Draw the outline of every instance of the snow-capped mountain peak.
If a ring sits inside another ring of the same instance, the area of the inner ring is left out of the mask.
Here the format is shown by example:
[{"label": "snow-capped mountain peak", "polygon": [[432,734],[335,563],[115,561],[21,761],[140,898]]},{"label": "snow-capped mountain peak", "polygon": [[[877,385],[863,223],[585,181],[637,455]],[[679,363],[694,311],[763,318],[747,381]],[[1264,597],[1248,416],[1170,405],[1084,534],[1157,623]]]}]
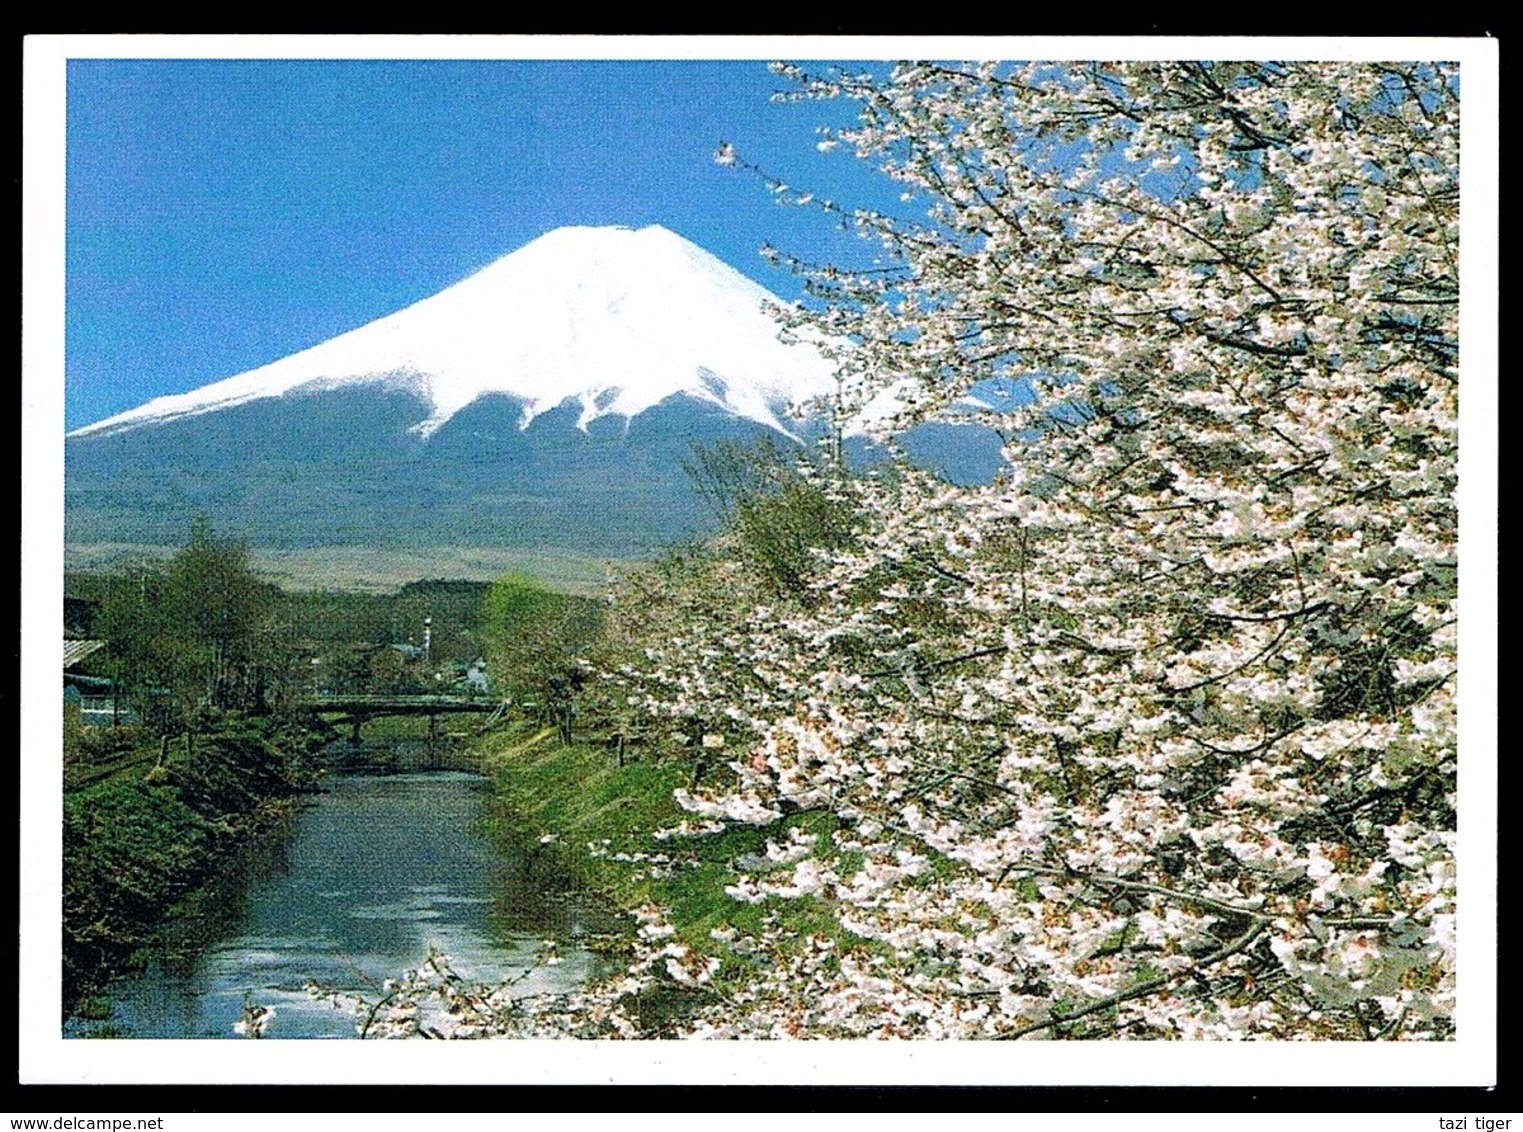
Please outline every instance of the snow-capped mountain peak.
[{"label": "snow-capped mountain peak", "polygon": [[675,395],[685,395],[792,436],[784,417],[788,406],[833,390],[833,366],[814,345],[782,343],[777,322],[764,308],[780,300],[712,255],[661,226],[638,228],[567,227],[552,231],[432,297],[286,358],[182,394],[165,396],[73,432],[73,436],[112,433],[293,393],[369,383],[402,386],[426,401],[430,412],[413,430],[426,438],[484,394],[505,394],[523,404],[522,426],[569,400],[579,403],[578,427],[606,415],[633,417]]}]

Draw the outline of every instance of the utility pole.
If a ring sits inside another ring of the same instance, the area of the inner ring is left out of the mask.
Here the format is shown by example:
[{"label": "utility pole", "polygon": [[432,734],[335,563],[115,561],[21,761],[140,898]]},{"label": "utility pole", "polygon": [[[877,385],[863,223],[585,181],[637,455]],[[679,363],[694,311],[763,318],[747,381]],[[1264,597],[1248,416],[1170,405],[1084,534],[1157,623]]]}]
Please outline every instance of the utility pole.
[{"label": "utility pole", "polygon": [[842,379],[839,372],[835,376],[837,391],[830,416],[831,428],[831,457],[835,472],[839,473],[843,465],[842,427],[844,393]]}]

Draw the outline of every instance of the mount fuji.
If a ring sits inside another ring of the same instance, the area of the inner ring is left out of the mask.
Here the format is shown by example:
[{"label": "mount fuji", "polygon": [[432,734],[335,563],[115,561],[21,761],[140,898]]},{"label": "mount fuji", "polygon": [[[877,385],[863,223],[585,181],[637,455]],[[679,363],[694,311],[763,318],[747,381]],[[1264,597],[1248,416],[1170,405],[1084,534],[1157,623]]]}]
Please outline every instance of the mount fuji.
[{"label": "mount fuji", "polygon": [[257,547],[553,546],[609,557],[635,556],[700,529],[704,520],[682,467],[694,444],[766,436],[803,443],[823,428],[789,409],[834,390],[833,367],[818,342],[781,340],[775,296],[713,256],[662,227],[555,229],[431,298],[282,359],[185,393],[164,396],[70,433],[66,441],[66,537],[74,544],[179,544],[191,518],[201,514]]},{"label": "mount fuji", "polygon": [[539,415],[573,401],[578,404],[578,429],[605,415],[630,419],[673,396],[686,396],[787,434],[781,417],[789,404],[823,394],[831,388],[831,368],[812,345],[785,347],[765,306],[782,306],[776,297],[715,257],[659,225],[640,229],[571,227],[554,230],[433,297],[284,359],[183,394],[165,396],[71,433],[75,437],[109,434],[286,395],[377,384],[413,393],[431,410],[412,430],[426,440],[463,409],[490,394],[512,397],[523,405],[523,429]]}]

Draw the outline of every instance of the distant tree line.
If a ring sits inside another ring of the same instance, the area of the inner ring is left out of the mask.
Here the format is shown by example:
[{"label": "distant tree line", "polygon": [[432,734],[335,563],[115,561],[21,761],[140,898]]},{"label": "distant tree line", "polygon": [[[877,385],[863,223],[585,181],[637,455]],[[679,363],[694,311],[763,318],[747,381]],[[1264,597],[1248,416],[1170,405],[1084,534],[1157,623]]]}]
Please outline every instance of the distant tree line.
[{"label": "distant tree line", "polygon": [[[134,564],[105,574],[74,574],[65,579],[78,632],[81,609],[88,610],[89,632],[108,646],[87,663],[87,668],[113,682],[119,707],[132,710],[147,727],[163,735],[199,730],[210,717],[228,713],[279,714],[308,692],[317,671],[351,691],[424,689],[427,669],[462,667],[486,653],[481,620],[490,583],[461,580],[431,580],[409,583],[396,593],[288,592],[259,577],[251,565],[247,545],[220,534],[204,518],[192,524],[186,544],[167,561]],[[419,654],[427,618],[432,630],[427,666]]]}]

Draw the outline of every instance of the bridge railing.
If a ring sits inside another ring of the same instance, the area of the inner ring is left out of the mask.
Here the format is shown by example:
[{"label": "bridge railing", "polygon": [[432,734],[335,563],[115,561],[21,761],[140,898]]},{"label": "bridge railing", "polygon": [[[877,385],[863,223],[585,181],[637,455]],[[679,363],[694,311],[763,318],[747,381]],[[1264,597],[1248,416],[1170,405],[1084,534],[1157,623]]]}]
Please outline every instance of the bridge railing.
[{"label": "bridge railing", "polygon": [[501,704],[499,699],[487,697],[478,698],[442,695],[319,694],[302,697],[299,703],[322,712],[385,714],[423,714],[464,712],[489,713],[497,711]]}]

